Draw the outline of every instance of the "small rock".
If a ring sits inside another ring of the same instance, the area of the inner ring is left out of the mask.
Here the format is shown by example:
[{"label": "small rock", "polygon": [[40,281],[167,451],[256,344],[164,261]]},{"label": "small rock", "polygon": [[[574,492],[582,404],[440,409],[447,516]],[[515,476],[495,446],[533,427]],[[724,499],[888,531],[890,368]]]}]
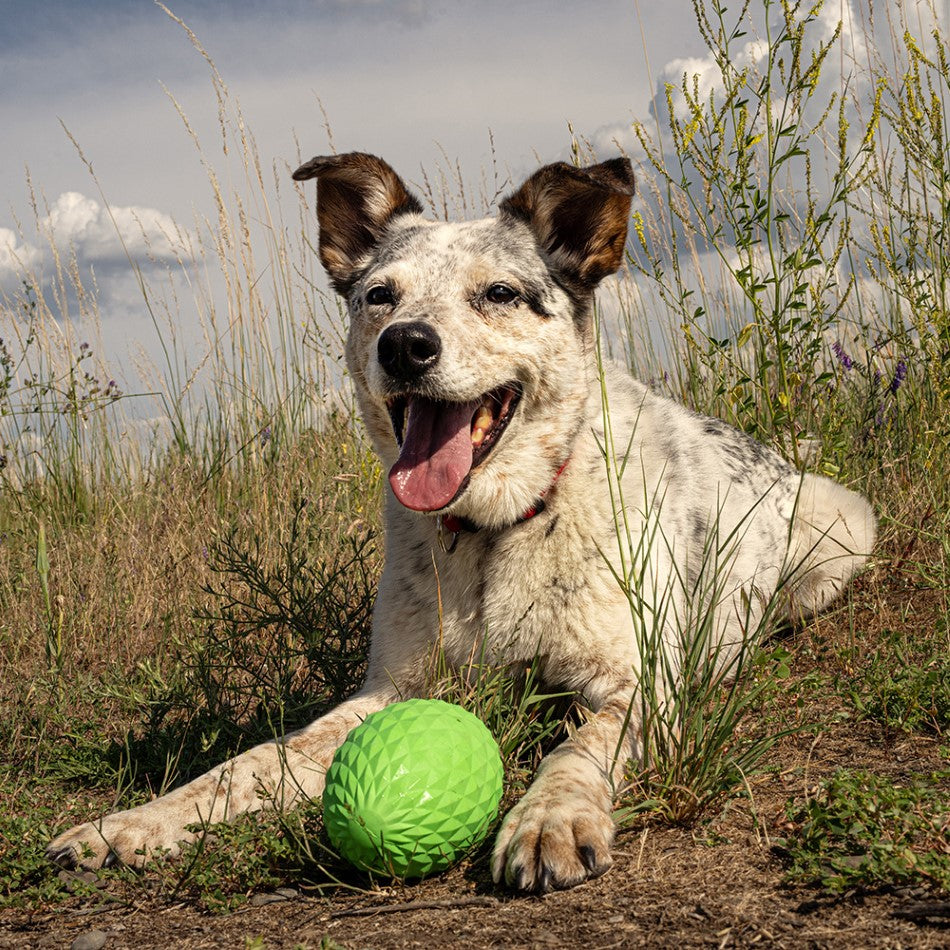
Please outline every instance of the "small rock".
[{"label": "small rock", "polygon": [[269,892],[267,893],[257,893],[252,896],[249,901],[250,906],[257,907],[264,906],[271,903],[285,901],[289,898],[278,892]]},{"label": "small rock", "polygon": [[91,930],[76,937],[70,946],[70,950],[101,950],[107,942],[108,936],[104,931],[98,930]]}]

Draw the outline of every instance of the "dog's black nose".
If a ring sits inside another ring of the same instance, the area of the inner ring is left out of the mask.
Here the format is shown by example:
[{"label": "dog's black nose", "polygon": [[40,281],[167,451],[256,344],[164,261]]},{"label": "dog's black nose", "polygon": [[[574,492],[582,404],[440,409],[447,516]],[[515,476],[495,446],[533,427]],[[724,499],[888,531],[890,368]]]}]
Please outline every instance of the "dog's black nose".
[{"label": "dog's black nose", "polygon": [[441,352],[441,342],[437,333],[429,325],[422,322],[404,322],[391,325],[380,335],[377,346],[378,360],[384,371],[394,379],[404,382],[410,382],[416,380],[429,370],[438,362]]}]

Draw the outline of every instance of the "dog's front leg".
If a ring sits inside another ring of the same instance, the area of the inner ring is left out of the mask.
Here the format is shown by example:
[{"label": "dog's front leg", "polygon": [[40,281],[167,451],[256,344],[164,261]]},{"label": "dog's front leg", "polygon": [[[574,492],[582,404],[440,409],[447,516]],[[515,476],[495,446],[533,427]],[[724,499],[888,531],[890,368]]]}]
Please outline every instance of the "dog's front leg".
[{"label": "dog's front leg", "polygon": [[215,768],[191,782],[145,804],[75,827],[59,836],[47,848],[47,857],[66,867],[94,868],[118,862],[134,866],[143,864],[153,853],[176,854],[182,842],[194,840],[199,834],[185,830],[187,825],[203,825],[230,820],[242,813],[269,807],[283,809],[322,793],[327,769],[335,752],[350,731],[368,715],[396,699],[393,688],[363,691],[303,729],[257,746]]},{"label": "dog's front leg", "polygon": [[493,878],[518,889],[545,892],[555,888],[569,888],[604,873],[613,862],[609,852],[615,835],[612,814],[613,798],[622,780],[626,762],[634,754],[639,742],[639,726],[630,715],[632,688],[616,692],[574,735],[543,759],[533,784],[504,820],[495,845],[492,864]]}]

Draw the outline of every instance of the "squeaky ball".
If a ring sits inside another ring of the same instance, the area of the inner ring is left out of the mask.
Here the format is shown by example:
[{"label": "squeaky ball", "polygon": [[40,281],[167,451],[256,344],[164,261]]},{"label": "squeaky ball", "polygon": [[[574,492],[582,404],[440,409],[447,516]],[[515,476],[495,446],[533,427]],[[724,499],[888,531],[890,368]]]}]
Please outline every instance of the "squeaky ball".
[{"label": "squeaky ball", "polygon": [[417,878],[446,869],[484,838],[497,813],[502,791],[502,765],[499,750],[489,730],[479,719],[461,707],[438,700],[414,699],[394,704],[368,716],[362,724],[352,730],[335,755],[327,774],[323,803],[324,822],[330,840],[345,858],[360,868],[400,878]]}]

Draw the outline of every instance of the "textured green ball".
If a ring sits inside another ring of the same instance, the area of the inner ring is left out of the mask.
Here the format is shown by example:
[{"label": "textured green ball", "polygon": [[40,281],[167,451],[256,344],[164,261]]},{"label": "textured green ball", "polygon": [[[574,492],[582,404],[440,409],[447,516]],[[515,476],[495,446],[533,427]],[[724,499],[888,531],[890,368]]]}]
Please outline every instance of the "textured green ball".
[{"label": "textured green ball", "polygon": [[415,699],[391,705],[369,716],[347,736],[328,770],[323,800],[324,823],[332,844],[352,863],[361,868],[401,878],[416,878],[448,868],[485,837],[496,815],[502,792],[502,765],[498,747],[487,727],[476,717],[461,707],[438,700]]}]

